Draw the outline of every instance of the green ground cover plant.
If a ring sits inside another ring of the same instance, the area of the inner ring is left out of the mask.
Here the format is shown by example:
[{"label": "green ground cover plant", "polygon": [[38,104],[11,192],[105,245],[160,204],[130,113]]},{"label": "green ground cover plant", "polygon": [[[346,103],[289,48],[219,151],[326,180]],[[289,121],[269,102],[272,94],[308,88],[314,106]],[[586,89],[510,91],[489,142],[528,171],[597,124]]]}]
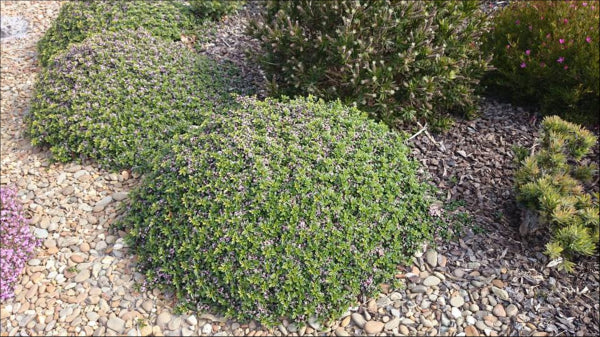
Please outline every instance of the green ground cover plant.
[{"label": "green ground cover plant", "polygon": [[237,319],[254,319],[268,325],[275,324],[284,317],[299,323],[313,317],[325,321],[342,313],[362,294],[373,294],[380,283],[393,281],[397,265],[409,262],[414,252],[432,237],[433,221],[429,213],[431,186],[420,181],[417,175],[418,162],[408,158],[410,151],[403,143],[399,133],[390,131],[386,125],[372,121],[359,111],[336,102],[325,103],[312,97],[306,98],[259,101],[248,97],[239,97],[239,108],[229,110],[227,114],[214,114],[185,133],[177,135],[154,162],[151,171],[138,189],[131,192],[131,203],[117,226],[128,231],[128,243],[138,258],[140,270],[147,276],[143,288],[171,289],[176,294],[182,308],[193,309],[210,307]]},{"label": "green ground cover plant", "polygon": [[535,217],[525,217],[521,231],[524,235],[540,228],[548,228],[552,237],[546,248],[546,253],[552,259],[557,261],[559,267],[569,271],[573,270],[573,258],[579,255],[593,255],[596,251],[600,233],[598,193],[590,193],[589,184],[597,171],[596,163],[582,161],[598,139],[591,133],[578,125],[564,121],[557,116],[544,117],[541,128],[540,147],[534,154],[521,150],[516,152],[521,164],[515,175],[517,199],[524,207],[534,212]]},{"label": "green ground cover plant", "polygon": [[224,16],[233,13],[242,7],[245,3],[245,1],[233,0],[226,1],[212,0],[191,0],[190,3],[191,9],[194,14],[201,18],[208,18],[215,21],[220,19]]},{"label": "green ground cover plant", "polygon": [[156,38],[143,29],[134,31],[128,30],[93,35],[80,44],[71,44],[68,50],[56,56],[51,64],[43,70],[35,87],[30,113],[25,118],[28,132],[34,145],[49,145],[54,159],[62,162],[76,159],[93,158],[109,169],[143,168],[164,141],[169,141],[173,134],[187,130],[187,123],[200,123],[207,112],[233,102],[227,91],[235,87],[239,72],[231,66],[214,62],[187,49],[183,44]]},{"label": "green ground cover plant", "polygon": [[482,53],[480,45],[482,35],[487,29],[487,21],[479,8],[480,1],[353,1],[347,0],[325,1],[296,0],[292,1],[269,1],[267,11],[261,19],[252,21],[248,32],[261,41],[262,53],[256,57],[272,82],[271,95],[301,95],[312,94],[325,99],[341,99],[348,104],[352,104],[393,126],[417,120],[430,122],[434,127],[445,128],[451,123],[450,113],[457,113],[471,117],[475,115],[478,98],[475,92],[479,80],[487,69],[487,56]]},{"label": "green ground cover plant", "polygon": [[486,76],[484,82],[493,93],[503,96],[518,104],[532,105],[539,108],[544,115],[557,115],[569,121],[594,126],[600,121],[598,117],[600,94],[599,46],[600,42],[599,15],[600,8],[599,1],[515,1],[493,17],[493,28],[486,37],[483,47],[494,54],[492,65],[496,68]]},{"label": "green ground cover plant", "polygon": [[194,30],[195,23],[194,16],[190,11],[189,7],[175,1],[165,1],[113,0],[103,1],[94,0],[90,1],[72,1],[64,4],[57,18],[52,25],[38,43],[39,62],[45,67],[49,64],[51,57],[64,50],[72,43],[80,42],[89,36],[104,31],[106,34],[125,29],[132,29],[143,28],[150,32],[153,36],[175,41],[181,40],[181,34]]}]

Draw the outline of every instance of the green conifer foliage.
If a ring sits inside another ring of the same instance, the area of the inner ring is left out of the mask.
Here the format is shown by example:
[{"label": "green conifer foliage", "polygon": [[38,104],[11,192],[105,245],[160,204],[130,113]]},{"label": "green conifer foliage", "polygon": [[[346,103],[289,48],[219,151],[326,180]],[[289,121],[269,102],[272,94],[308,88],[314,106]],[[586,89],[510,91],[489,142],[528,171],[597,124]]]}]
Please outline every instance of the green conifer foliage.
[{"label": "green conifer foliage", "polygon": [[[540,150],[536,153],[532,152],[529,156],[520,160],[521,166],[515,174],[517,199],[523,206],[537,214],[537,221],[527,223],[548,227],[552,235],[552,239],[546,246],[546,253],[552,259],[557,261],[559,267],[567,271],[572,271],[574,264],[571,260],[577,255],[594,255],[597,246],[599,235],[599,201],[598,193],[587,193],[586,184],[590,182],[597,169],[597,164],[587,162],[584,158],[598,139],[589,131],[577,125],[563,120],[556,116],[545,117],[542,123],[541,138],[538,143]],[[522,229],[522,233],[531,232]]]}]

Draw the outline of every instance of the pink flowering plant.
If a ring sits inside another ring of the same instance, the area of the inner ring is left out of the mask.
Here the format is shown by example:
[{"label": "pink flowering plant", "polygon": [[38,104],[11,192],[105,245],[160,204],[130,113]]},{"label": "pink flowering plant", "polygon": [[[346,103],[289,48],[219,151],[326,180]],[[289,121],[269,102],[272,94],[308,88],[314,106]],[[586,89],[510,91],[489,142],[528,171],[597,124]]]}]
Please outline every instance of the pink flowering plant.
[{"label": "pink flowering plant", "polygon": [[25,263],[32,257],[34,249],[39,245],[39,240],[35,238],[28,227],[28,223],[23,214],[22,207],[17,200],[15,190],[1,186],[0,191],[1,208],[0,218],[0,300],[6,300],[14,295],[14,286],[25,266]]},{"label": "pink flowering plant", "polygon": [[489,88],[519,104],[531,104],[541,109],[544,114],[557,114],[569,120],[592,125],[598,122],[599,76],[599,1],[518,1],[505,8],[493,17],[493,28],[487,36],[483,47],[494,53],[492,64],[495,69],[489,73],[485,81]]}]

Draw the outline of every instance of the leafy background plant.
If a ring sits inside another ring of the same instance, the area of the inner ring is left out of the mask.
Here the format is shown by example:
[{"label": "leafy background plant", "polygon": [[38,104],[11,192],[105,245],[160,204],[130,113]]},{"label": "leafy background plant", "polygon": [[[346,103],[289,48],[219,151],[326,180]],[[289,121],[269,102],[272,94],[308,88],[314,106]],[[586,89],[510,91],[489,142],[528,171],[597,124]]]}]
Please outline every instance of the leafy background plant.
[{"label": "leafy background plant", "polygon": [[234,101],[229,98],[229,91],[234,90],[240,78],[237,69],[231,65],[217,63],[188,49],[182,44],[153,37],[143,29],[133,31],[127,30],[93,35],[80,44],[71,44],[68,50],[57,56],[51,64],[43,70],[36,84],[30,112],[25,118],[28,131],[34,145],[49,145],[55,160],[64,161],[93,158],[111,170],[129,168],[143,169],[147,163],[164,141],[169,141],[174,134],[187,130],[187,123],[200,123],[209,110],[217,110]]},{"label": "leafy background plant", "polygon": [[523,151],[516,151],[517,157],[522,164],[515,174],[515,181],[517,192],[517,200],[525,207],[533,212],[533,217],[529,213],[524,213],[523,226],[530,227],[521,229],[523,235],[541,228],[549,228],[552,237],[546,247],[546,253],[553,259],[562,258],[561,267],[568,271],[574,269],[572,259],[579,254],[590,255],[595,254],[600,232],[598,193],[589,193],[589,184],[597,170],[596,163],[583,160],[598,139],[591,132],[575,124],[564,121],[557,116],[549,116],[542,121],[539,144],[540,148],[537,152],[528,154]]},{"label": "leafy background plant", "polygon": [[24,216],[22,207],[17,198],[15,190],[9,187],[3,186],[0,189],[0,277],[2,281],[0,283],[0,300],[6,300],[14,295],[14,287],[26,263],[33,255],[35,249],[40,243],[38,239],[31,233],[28,223]]},{"label": "leafy background plant", "polygon": [[436,127],[446,127],[450,125],[449,113],[453,112],[470,116],[475,116],[477,99],[475,92],[479,78],[487,68],[487,56],[480,51],[480,39],[487,26],[484,14],[479,10],[479,1],[319,1],[298,0],[294,1],[269,1],[267,12],[262,19],[251,21],[249,33],[261,41],[262,53],[256,56],[269,78],[273,78],[271,90],[273,95],[302,95],[311,94],[327,99],[341,98],[347,104],[355,103],[362,109],[393,126],[401,123],[427,120]]},{"label": "leafy background plant", "polygon": [[100,1],[95,0],[91,1],[77,1],[67,2],[63,5],[59,14],[53,24],[39,41],[38,46],[39,59],[42,66],[47,66],[52,56],[67,49],[68,45],[72,43],[82,42],[88,36],[105,31],[113,32],[125,29],[133,29],[144,28],[154,36],[170,40],[177,41],[181,39],[181,34],[192,31],[196,22],[188,6],[176,1],[144,1],[116,0]]},{"label": "leafy background plant", "polygon": [[567,120],[594,126],[598,124],[600,74],[599,63],[599,13],[600,7],[598,1],[515,1],[493,17],[493,28],[486,37],[483,48],[495,54],[491,64],[496,68],[487,75],[484,81],[493,93],[503,96],[519,104],[533,105],[540,108],[542,113],[546,115],[556,114]]},{"label": "leafy background plant", "polygon": [[309,98],[258,101],[252,98],[239,97],[239,109],[232,109],[226,114],[214,114],[184,134],[177,135],[154,162],[153,167],[141,187],[131,193],[131,202],[118,226],[129,230],[128,241],[148,281],[144,286],[172,289],[183,306],[191,309],[209,306],[239,319],[255,319],[265,324],[276,324],[283,316],[298,322],[313,317],[325,320],[340,314],[362,294],[373,294],[378,284],[392,281],[398,264],[409,262],[412,255],[432,233],[429,205],[430,186],[420,182],[417,176],[418,163],[408,158],[409,151],[398,134],[371,120],[354,108],[349,108],[338,102],[327,103]]},{"label": "leafy background plant", "polygon": [[191,0],[190,3],[191,9],[194,14],[201,18],[207,18],[213,20],[217,20],[221,19],[225,15],[233,13],[242,7],[245,3],[245,1],[234,0],[226,1],[204,0]]}]

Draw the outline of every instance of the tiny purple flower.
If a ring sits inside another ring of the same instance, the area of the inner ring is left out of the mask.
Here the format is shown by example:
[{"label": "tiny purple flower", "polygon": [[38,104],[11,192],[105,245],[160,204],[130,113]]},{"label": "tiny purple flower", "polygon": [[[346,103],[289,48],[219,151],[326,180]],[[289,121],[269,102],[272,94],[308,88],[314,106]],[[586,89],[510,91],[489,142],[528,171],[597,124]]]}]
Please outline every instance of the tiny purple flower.
[{"label": "tiny purple flower", "polygon": [[585,40],[587,43],[591,43],[591,37],[589,36],[587,36]]},{"label": "tiny purple flower", "polygon": [[521,63],[520,67],[523,68],[527,67],[526,66],[526,63],[524,62],[522,63]]},{"label": "tiny purple flower", "polygon": [[564,44],[565,40],[563,39],[559,39],[559,43],[562,44]]},{"label": "tiny purple flower", "polygon": [[564,56],[563,58],[562,56],[558,58],[557,61],[559,63],[563,63],[564,61]]},{"label": "tiny purple flower", "polygon": [[525,54],[529,56],[530,54],[530,50],[526,50],[525,53]]}]

